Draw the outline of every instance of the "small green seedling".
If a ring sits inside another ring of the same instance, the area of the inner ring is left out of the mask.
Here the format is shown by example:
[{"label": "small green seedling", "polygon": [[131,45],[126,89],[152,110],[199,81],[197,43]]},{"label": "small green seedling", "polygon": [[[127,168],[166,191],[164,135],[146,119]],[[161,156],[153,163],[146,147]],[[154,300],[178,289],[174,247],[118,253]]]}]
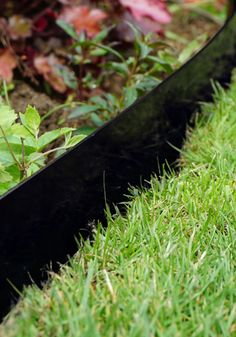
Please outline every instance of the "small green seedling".
[{"label": "small green seedling", "polygon": [[[41,118],[36,108],[29,105],[24,112],[17,115],[15,111],[7,104],[2,100],[0,103],[0,195],[6,192],[13,187],[26,178],[32,175],[46,164],[49,154],[54,153],[62,152],[72,147],[82,140],[86,136],[82,135],[73,135],[74,129],[66,127],[45,132],[46,133],[40,133]],[[64,137],[64,143],[57,147],[52,147],[55,140],[60,139],[59,138]]]}]

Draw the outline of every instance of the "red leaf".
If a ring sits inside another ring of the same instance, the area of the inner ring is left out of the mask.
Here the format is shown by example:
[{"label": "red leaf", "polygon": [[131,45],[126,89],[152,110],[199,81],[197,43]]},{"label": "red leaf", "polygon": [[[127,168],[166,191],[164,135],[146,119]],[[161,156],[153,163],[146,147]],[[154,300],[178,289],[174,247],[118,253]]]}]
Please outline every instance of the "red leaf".
[{"label": "red leaf", "polygon": [[13,74],[13,70],[17,65],[17,61],[15,56],[11,51],[10,49],[0,49],[0,79],[10,82],[12,80]]},{"label": "red leaf", "polygon": [[43,16],[41,16],[41,17],[37,19],[34,23],[34,30],[38,32],[42,32],[47,28],[48,24],[48,20]]},{"label": "red leaf", "polygon": [[142,21],[144,18],[148,18],[158,23],[162,24],[166,24],[170,22],[171,21],[171,17],[167,10],[167,6],[163,0],[119,0],[122,5],[130,10],[132,14],[137,21]]},{"label": "red leaf", "polygon": [[49,82],[52,87],[57,91],[61,93],[64,93],[67,89],[67,88],[62,77],[59,75],[57,67],[62,65],[60,64],[62,64],[58,58],[55,55],[51,54],[48,56],[39,56],[35,57],[34,62],[34,66],[40,75],[42,75],[47,82]]},{"label": "red leaf", "polygon": [[107,16],[107,14],[103,11],[99,9],[94,9],[90,8],[87,6],[76,6],[72,7],[65,7],[62,11],[58,19],[62,20],[69,24],[73,26],[77,33],[79,33],[82,31],[86,31],[89,37],[93,37],[94,36],[98,33],[100,32],[100,24]]},{"label": "red leaf", "polygon": [[46,10],[44,10],[43,15],[40,16],[35,20],[34,21],[33,29],[38,32],[44,32],[48,26],[51,21],[54,22],[57,18],[57,13],[55,12],[50,8],[46,8]]}]

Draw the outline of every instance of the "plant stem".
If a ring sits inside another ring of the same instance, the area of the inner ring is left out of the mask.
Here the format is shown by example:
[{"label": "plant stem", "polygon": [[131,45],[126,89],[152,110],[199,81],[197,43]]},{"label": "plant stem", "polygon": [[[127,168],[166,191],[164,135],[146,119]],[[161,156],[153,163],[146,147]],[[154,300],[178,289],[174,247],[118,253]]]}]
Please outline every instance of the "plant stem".
[{"label": "plant stem", "polygon": [[53,113],[61,109],[69,107],[75,107],[77,105],[83,104],[80,102],[70,102],[68,103],[64,103],[55,107],[50,110],[43,116],[42,117],[41,119],[42,121],[46,119],[52,115]]},{"label": "plant stem", "polygon": [[29,166],[34,162],[43,157],[46,156],[51,153],[55,152],[59,150],[63,150],[67,149],[63,146],[62,146],[60,147],[59,147],[52,149],[40,154],[36,157],[35,157],[33,161],[29,162],[28,166]]},{"label": "plant stem", "polygon": [[21,175],[22,173],[21,179],[22,179],[27,176],[26,172],[25,157],[25,152],[24,139],[21,138],[22,150],[22,166]]},{"label": "plant stem", "polygon": [[85,52],[83,48],[81,48],[82,50],[81,49],[82,56],[81,54],[82,58],[82,59],[79,66],[79,70],[78,87],[78,95],[80,100],[82,100],[83,96],[83,82],[82,84],[83,76],[84,64],[85,56]]},{"label": "plant stem", "polygon": [[102,49],[114,55],[122,61],[122,62],[126,62],[125,58],[118,52],[112,48],[106,46],[99,43],[98,43],[91,41],[90,40],[90,44],[94,46]]},{"label": "plant stem", "polygon": [[9,99],[7,87],[5,79],[3,82],[3,86],[4,94],[7,105],[9,105],[11,108],[10,100]]},{"label": "plant stem", "polygon": [[9,142],[8,141],[8,140],[4,131],[1,125],[0,126],[0,130],[2,133],[4,139],[6,143],[10,153],[13,159],[17,165],[20,171],[22,171],[22,166],[21,164],[16,157],[12,148]]}]

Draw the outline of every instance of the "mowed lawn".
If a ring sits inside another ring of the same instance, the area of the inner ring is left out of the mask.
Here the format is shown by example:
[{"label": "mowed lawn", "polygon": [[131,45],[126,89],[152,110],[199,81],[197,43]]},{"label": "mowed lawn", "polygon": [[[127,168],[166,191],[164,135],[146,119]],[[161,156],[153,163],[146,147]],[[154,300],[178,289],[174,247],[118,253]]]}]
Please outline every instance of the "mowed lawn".
[{"label": "mowed lawn", "polygon": [[234,82],[228,92],[218,87],[214,104],[208,104],[203,107],[203,113],[198,116],[195,129],[190,132],[185,147],[181,153],[180,170],[178,174],[164,174],[161,180],[153,178],[150,184],[150,189],[138,193],[127,205],[127,215],[109,216],[109,225],[106,231],[101,228],[97,229],[94,244],[87,242],[61,271],[60,275],[53,275],[49,284],[42,291],[33,286],[25,290],[22,300],[2,325],[0,336],[33,337],[47,336],[54,337],[176,337],[199,337],[236,336],[236,86]]}]

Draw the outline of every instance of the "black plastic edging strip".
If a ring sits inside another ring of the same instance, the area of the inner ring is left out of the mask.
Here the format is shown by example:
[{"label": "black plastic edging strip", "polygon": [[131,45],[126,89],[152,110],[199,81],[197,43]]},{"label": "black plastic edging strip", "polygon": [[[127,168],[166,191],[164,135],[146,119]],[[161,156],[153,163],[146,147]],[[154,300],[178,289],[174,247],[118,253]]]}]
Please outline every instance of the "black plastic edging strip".
[{"label": "black plastic edging strip", "polygon": [[152,173],[158,172],[158,167],[167,161],[171,165],[179,155],[169,143],[180,149],[182,145],[187,124],[192,114],[198,106],[198,102],[211,99],[212,89],[211,80],[228,83],[232,69],[236,64],[236,15],[233,15],[215,37],[194,57],[186,64],[153,90],[124,111],[116,118],[108,123],[67,153],[8,193],[0,199],[0,310],[2,315],[6,312],[11,300],[15,295],[11,283],[21,290],[22,285],[31,283],[32,279],[38,282],[42,277],[42,267],[51,262],[64,262],[68,254],[75,252],[77,246],[74,239],[75,235],[81,234],[85,236],[89,233],[89,222],[95,219],[104,219],[105,200],[109,205],[122,201],[129,185],[140,185],[145,179],[149,179]]}]

